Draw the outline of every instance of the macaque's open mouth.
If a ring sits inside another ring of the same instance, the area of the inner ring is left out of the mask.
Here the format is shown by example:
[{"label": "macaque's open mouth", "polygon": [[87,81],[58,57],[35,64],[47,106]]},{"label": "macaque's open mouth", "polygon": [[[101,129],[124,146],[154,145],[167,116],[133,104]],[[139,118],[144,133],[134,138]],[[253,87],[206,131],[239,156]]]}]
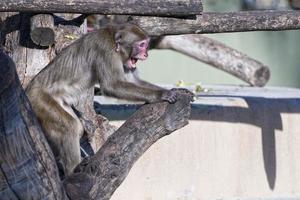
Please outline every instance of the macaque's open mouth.
[{"label": "macaque's open mouth", "polygon": [[136,64],[139,59],[137,58],[132,57],[126,62],[126,66],[128,69],[132,69],[136,68]]},{"label": "macaque's open mouth", "polygon": [[139,60],[136,58],[131,58],[131,61],[134,66],[137,62]]}]

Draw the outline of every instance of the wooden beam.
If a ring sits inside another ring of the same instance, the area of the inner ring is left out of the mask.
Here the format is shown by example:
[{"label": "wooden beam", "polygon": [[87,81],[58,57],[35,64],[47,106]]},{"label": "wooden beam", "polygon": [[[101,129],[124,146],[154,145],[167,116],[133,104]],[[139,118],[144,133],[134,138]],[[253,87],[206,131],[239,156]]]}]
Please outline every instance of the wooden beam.
[{"label": "wooden beam", "polygon": [[149,35],[155,36],[164,35],[190,34],[199,33],[212,33],[235,32],[258,31],[276,31],[287,30],[300,29],[300,11],[251,11],[247,12],[243,11],[243,12],[216,13],[210,12],[205,12],[201,15],[198,15],[195,20],[189,19],[168,18],[154,17],[128,17],[127,21],[131,21],[136,24],[137,24],[147,31]]},{"label": "wooden beam", "polygon": [[200,14],[202,10],[202,0],[166,0],[162,1],[158,0],[130,0],[132,1],[122,0],[115,1],[107,0],[75,0],[77,1],[69,0],[28,0],[24,1],[16,0],[0,0],[0,12],[26,12],[57,13],[86,13],[109,14],[117,14],[124,15],[122,14],[138,15],[161,16],[184,16]]}]

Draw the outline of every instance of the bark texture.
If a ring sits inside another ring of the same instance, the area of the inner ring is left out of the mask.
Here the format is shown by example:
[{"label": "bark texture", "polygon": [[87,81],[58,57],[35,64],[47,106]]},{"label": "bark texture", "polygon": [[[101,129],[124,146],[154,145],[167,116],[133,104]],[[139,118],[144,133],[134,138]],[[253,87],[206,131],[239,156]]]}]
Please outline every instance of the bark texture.
[{"label": "bark texture", "polygon": [[169,16],[187,16],[191,15],[200,14],[202,10],[202,0],[166,0],[162,1],[158,0],[130,0],[132,1],[124,0],[120,0],[116,1],[106,0],[97,1],[93,0],[64,0],[62,4],[62,0],[31,0],[27,1],[5,0],[0,1],[0,11],[5,12],[24,12],[55,13],[87,13],[110,14],[130,14],[134,15]]},{"label": "bark texture", "polygon": [[0,138],[0,199],[9,199],[13,200],[28,199],[36,200],[47,199],[63,200],[67,198],[65,191],[59,177],[54,157],[50,148],[32,111],[28,100],[20,84],[13,61],[0,50]]},{"label": "bark texture", "polygon": [[153,48],[158,49],[169,49],[174,50],[181,53],[189,56],[203,62],[229,73],[246,82],[254,86],[264,86],[268,81],[270,77],[270,72],[268,67],[244,54],[225,45],[212,39],[199,35],[177,35],[175,36],[165,36],[157,39],[153,41]]},{"label": "bark texture", "polygon": [[[1,34],[1,42],[4,46],[5,51],[14,61],[16,65],[17,72],[19,76],[22,86],[25,87],[34,75],[35,75],[53,59],[55,55],[55,52],[53,47],[48,48],[39,46],[32,41],[30,37],[30,22],[31,16],[30,14],[8,13],[0,13],[1,27],[2,27]],[[36,18],[35,23],[44,23],[40,19]]]},{"label": "bark texture", "polygon": [[234,32],[257,31],[274,31],[287,30],[300,29],[300,11],[245,11],[241,12],[217,13],[209,12],[205,12],[201,15],[197,15],[196,19],[184,19],[152,17],[135,17],[131,16],[126,20],[140,25],[143,29],[147,30],[148,34],[153,36],[166,35],[188,34],[211,33]]}]

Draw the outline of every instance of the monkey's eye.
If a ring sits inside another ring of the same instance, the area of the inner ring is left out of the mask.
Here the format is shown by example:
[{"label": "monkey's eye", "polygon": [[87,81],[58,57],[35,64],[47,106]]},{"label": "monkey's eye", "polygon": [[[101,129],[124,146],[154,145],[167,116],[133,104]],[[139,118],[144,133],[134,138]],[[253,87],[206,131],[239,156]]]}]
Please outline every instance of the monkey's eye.
[{"label": "monkey's eye", "polygon": [[143,48],[147,45],[145,44],[147,43],[143,42],[142,43],[141,42],[139,46]]}]

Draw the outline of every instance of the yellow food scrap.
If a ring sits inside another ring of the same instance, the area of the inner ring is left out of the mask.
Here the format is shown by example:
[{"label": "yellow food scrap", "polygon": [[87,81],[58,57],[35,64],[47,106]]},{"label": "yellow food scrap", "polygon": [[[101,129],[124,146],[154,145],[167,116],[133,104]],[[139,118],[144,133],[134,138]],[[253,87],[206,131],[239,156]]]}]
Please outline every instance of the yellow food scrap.
[{"label": "yellow food scrap", "polygon": [[179,80],[178,82],[177,80],[176,86],[179,87],[184,87],[186,85],[184,81],[183,80]]},{"label": "yellow food scrap", "polygon": [[204,88],[202,88],[202,86],[198,84],[195,86],[195,90],[194,88],[195,93],[198,93],[204,90]]},{"label": "yellow food scrap", "polygon": [[69,35],[71,34],[63,36],[67,39],[73,40],[78,39],[78,37],[74,35]]}]

